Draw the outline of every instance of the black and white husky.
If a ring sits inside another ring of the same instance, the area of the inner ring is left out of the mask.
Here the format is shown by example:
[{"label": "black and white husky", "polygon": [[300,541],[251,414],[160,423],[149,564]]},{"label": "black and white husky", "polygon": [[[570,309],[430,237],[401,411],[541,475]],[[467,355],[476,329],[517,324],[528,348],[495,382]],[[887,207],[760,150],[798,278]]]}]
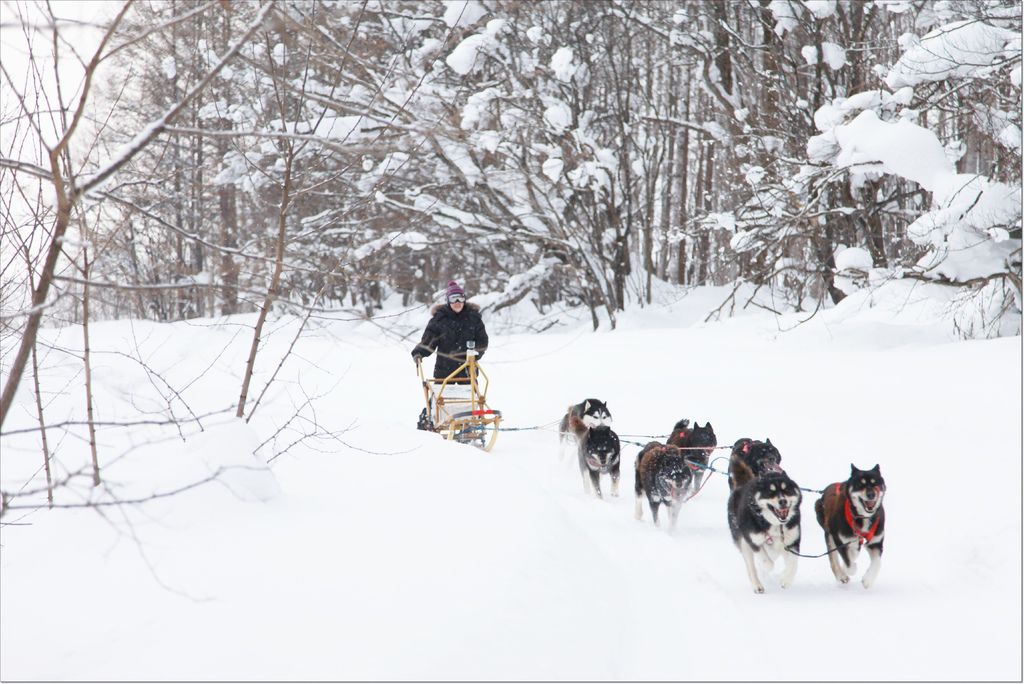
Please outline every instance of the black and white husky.
[{"label": "black and white husky", "polygon": [[576,435],[578,431],[572,427],[572,419],[575,418],[581,421],[586,428],[611,425],[612,417],[605,402],[597,399],[589,398],[577,404],[568,407],[566,413],[562,418],[559,427],[560,437],[563,441],[571,435]]},{"label": "black and white husky", "polygon": [[578,442],[578,462],[584,485],[584,491],[588,493],[592,492],[599,498],[603,498],[600,485],[601,474],[609,474],[611,479],[611,493],[613,497],[619,495],[620,463],[620,442],[618,436],[610,427],[603,425],[587,428],[580,419],[573,417],[570,427],[575,430]]},{"label": "black and white husky", "polygon": [[733,540],[743,556],[751,584],[756,593],[764,593],[765,589],[758,575],[755,560],[760,564],[764,572],[770,572],[779,556],[784,556],[784,569],[780,579],[781,588],[788,588],[795,578],[801,534],[800,515],[801,492],[796,483],[783,472],[772,472],[748,481],[731,492],[728,502],[728,522]]},{"label": "black and white husky", "polygon": [[838,581],[845,585],[857,571],[856,560],[862,546],[866,546],[871,563],[862,580],[862,584],[866,589],[872,586],[880,570],[884,538],[885,514],[882,502],[887,489],[877,464],[870,470],[860,470],[851,464],[851,477],[845,483],[834,483],[825,489],[823,495],[815,503],[815,511],[818,523],[823,528],[832,571]]}]

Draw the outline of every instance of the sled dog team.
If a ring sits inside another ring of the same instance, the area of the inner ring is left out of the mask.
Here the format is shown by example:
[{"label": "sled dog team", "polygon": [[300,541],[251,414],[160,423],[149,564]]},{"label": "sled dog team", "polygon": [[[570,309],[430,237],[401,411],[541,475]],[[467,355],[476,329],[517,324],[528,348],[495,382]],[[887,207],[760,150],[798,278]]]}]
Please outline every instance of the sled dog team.
[{"label": "sled dog team", "polygon": [[[795,577],[801,538],[801,489],[781,467],[781,453],[771,442],[741,438],[734,443],[728,462],[728,522],[731,535],[743,558],[752,588],[759,594],[765,591],[757,569],[769,574],[781,556],[784,563],[779,585],[787,589]],[[852,464],[848,480],[829,485],[814,505],[817,521],[823,530],[831,569],[837,580],[845,585],[857,571],[856,561],[862,547],[866,548],[871,563],[861,580],[865,589],[873,585],[880,569],[883,548],[885,516],[882,502],[886,489],[878,464],[869,470],[861,470]],[[665,444],[652,440],[641,449],[635,460],[635,518],[643,518],[643,498],[647,500],[655,525],[659,525],[659,509],[667,507],[670,529],[675,527],[681,506],[700,490],[717,439],[710,423],[701,426],[684,419],[677,422]],[[588,399],[569,407],[559,426],[561,441],[575,440],[584,489],[602,499],[601,474],[610,475],[612,496],[618,496],[620,472],[620,440],[611,427],[611,414],[604,401]]]}]

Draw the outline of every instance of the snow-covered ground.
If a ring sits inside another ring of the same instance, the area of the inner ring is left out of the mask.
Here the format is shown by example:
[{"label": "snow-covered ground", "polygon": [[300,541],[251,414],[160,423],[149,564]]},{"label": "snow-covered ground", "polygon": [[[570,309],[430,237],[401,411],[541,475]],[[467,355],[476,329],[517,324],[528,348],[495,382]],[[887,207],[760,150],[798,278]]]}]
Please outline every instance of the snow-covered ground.
[{"label": "snow-covered ground", "polygon": [[[591,333],[586,321],[540,333],[501,333],[497,316],[484,366],[492,380],[491,404],[504,412],[508,428],[551,423],[572,403],[591,395],[608,401],[619,435],[664,435],[680,417],[712,422],[722,445],[744,436],[773,439],[791,477],[814,490],[848,477],[850,462],[867,469],[879,462],[888,486],[885,556],[876,586],[836,585],[825,559],[801,559],[795,586],[754,595],[726,526],[726,480],[717,474],[683,511],[674,534],[633,519],[632,462],[639,447],[625,444],[622,497],[600,501],[584,495],[580,475],[550,430],[504,432],[490,454],[414,430],[422,398],[404,334],[425,323],[426,311],[373,323],[321,321],[306,331],[248,426],[224,414],[203,419],[204,433],[150,425],[99,431],[104,482],[123,498],[168,491],[227,467],[219,481],[138,506],[9,512],[0,531],[0,678],[121,680],[326,679],[1021,680],[1021,338],[958,342],[949,338],[924,290],[894,287],[888,297],[858,295],[810,320],[756,313],[717,323],[700,323],[721,292],[701,293],[620,316],[618,330]],[[123,421],[158,416],[170,400],[178,417],[226,408],[237,400],[253,316],[225,321],[103,323],[92,327],[98,420]],[[82,416],[81,368],[72,358],[52,351],[45,358],[49,421]],[[34,435],[4,437],[0,476],[4,491],[16,491],[42,465]],[[336,440],[311,440],[285,449],[309,423],[301,419],[257,452],[265,459],[283,450],[266,471],[249,452],[276,432],[309,397],[322,430],[346,430]],[[260,352],[257,395],[299,327],[295,318],[278,319]],[[86,444],[52,432],[50,446],[65,471],[84,463]],[[809,494],[802,505],[805,554],[819,554],[824,547]],[[32,425],[35,410],[30,382],[25,382],[5,431]],[[81,330],[44,331],[45,340],[76,349]],[[138,354],[179,391],[188,408],[159,379],[129,357]],[[69,504],[90,490],[77,486],[57,498]],[[40,500],[14,497],[12,506]]]}]

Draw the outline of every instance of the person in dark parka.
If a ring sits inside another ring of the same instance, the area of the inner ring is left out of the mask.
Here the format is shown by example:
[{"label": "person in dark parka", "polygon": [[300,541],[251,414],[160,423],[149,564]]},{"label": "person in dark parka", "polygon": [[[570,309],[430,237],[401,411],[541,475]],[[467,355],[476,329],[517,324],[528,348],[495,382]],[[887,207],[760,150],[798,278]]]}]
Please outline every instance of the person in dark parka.
[{"label": "person in dark parka", "polygon": [[[412,356],[417,362],[437,350],[433,378],[443,380],[466,361],[467,340],[475,342],[475,348],[478,353],[478,359],[482,357],[488,345],[488,338],[478,305],[467,302],[464,290],[454,281],[449,281],[446,291],[446,302],[433,307],[432,316],[420,341],[412,351]],[[465,368],[460,376],[468,379]]]}]

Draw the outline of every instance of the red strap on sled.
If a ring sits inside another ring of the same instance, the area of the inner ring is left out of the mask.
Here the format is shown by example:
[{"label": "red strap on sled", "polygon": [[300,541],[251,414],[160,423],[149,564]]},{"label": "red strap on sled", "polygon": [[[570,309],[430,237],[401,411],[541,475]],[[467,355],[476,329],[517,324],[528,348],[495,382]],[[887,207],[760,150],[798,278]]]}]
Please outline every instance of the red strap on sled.
[{"label": "red strap on sled", "polygon": [[494,412],[495,411],[489,409],[487,410],[474,410],[470,413],[474,416],[493,414]]}]

